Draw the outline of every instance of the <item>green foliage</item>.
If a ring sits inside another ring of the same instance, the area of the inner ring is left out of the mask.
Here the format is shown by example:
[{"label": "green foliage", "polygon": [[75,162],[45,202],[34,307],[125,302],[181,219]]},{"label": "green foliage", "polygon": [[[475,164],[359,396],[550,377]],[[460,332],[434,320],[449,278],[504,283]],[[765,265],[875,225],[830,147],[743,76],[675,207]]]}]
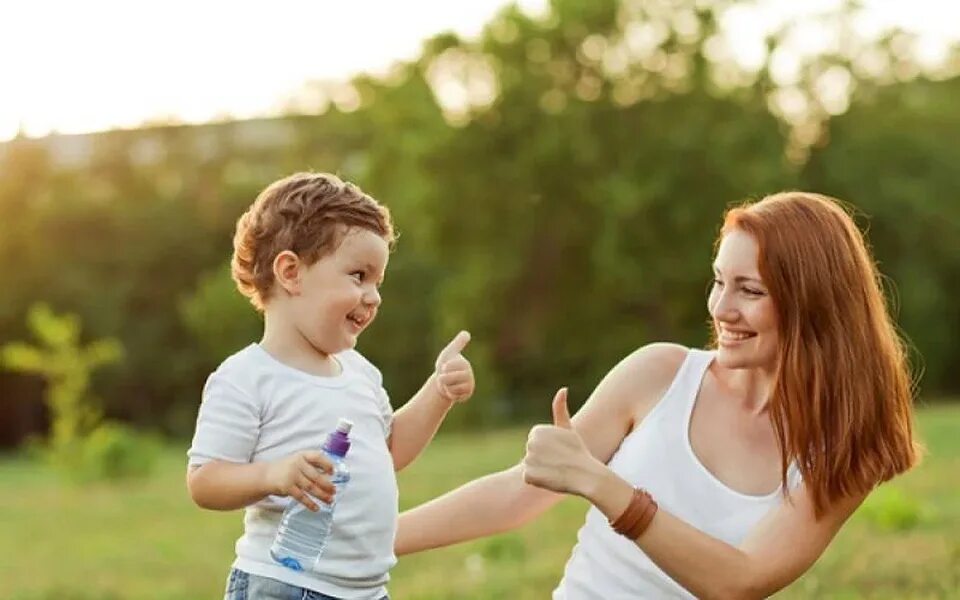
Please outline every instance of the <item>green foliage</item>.
[{"label": "green foliage", "polygon": [[37,346],[13,341],[0,348],[0,364],[12,370],[41,376],[47,382],[46,401],[53,421],[51,439],[45,444],[36,444],[33,450],[73,480],[113,479],[148,474],[152,466],[156,443],[141,440],[125,426],[103,422],[99,404],[89,392],[92,373],[100,367],[119,362],[123,355],[122,346],[114,339],[100,339],[80,347],[80,320],[75,314],[57,315],[45,303],[31,307],[28,317],[29,326],[37,341]]},{"label": "green foliage", "polygon": [[919,499],[906,496],[901,489],[884,486],[879,488],[868,497],[861,510],[866,518],[877,527],[890,531],[906,531],[912,529],[931,517]]},{"label": "green foliage", "polygon": [[[799,66],[796,80],[781,89],[770,67],[787,29],[772,37],[766,62],[754,71],[735,64],[719,35],[728,0],[554,1],[542,19],[508,6],[472,41],[446,33],[429,41],[415,61],[397,65],[384,78],[358,77],[333,96],[355,96],[360,102],[319,115],[12,141],[0,146],[0,269],[6,280],[0,303],[0,340],[24,337],[23,314],[38,297],[77,314],[92,337],[118,339],[125,349],[124,361],[95,381],[106,415],[185,437],[192,427],[204,378],[225,356],[259,337],[258,317],[229,281],[226,268],[236,218],[266,184],[295,170],[336,171],[390,206],[401,236],[388,270],[379,319],[360,341],[360,349],[380,367],[396,407],[421,386],[439,349],[460,328],[474,333],[468,353],[478,373],[478,397],[452,416],[452,427],[476,427],[542,417],[555,388],[569,384],[574,410],[612,365],[643,343],[664,339],[697,346],[707,341],[705,298],[712,246],[723,211],[732,203],[790,187],[831,193],[859,207],[881,269],[889,278],[890,302],[925,371],[922,386],[927,393],[960,391],[960,337],[960,229],[956,166],[960,161],[957,98],[960,79],[946,72],[938,82],[916,76],[902,32],[876,42],[849,35],[836,53],[819,55]],[[850,107],[837,117],[813,96],[828,70],[851,77]],[[807,120],[785,120],[779,93],[806,98],[811,107]],[[851,31],[858,11],[843,3],[823,31]],[[887,67],[882,73],[856,64],[862,56]]]},{"label": "green foliage", "polygon": [[113,481],[126,479],[146,477],[153,473],[162,446],[159,439],[136,431],[129,427],[121,424],[108,422],[101,424],[84,439],[80,449],[82,456],[80,467],[75,474],[75,479],[83,481],[109,480]]},{"label": "green foliage", "polygon": [[954,300],[960,296],[960,181],[956,176],[956,167],[960,162],[960,148],[952,141],[960,136],[960,115],[956,100],[960,92],[960,77],[942,82],[917,81],[889,86],[867,95],[845,115],[838,117],[831,123],[831,143],[815,151],[803,175],[804,186],[849,199],[870,218],[860,219],[869,236],[890,294],[891,304],[902,328],[914,348],[914,361],[924,369],[924,387],[936,389],[960,389],[960,372],[955,367],[960,356],[960,305]]},{"label": "green foliage", "polygon": [[116,340],[108,339],[97,340],[83,348],[79,347],[80,323],[75,315],[56,315],[46,304],[37,304],[31,308],[28,317],[29,327],[39,342],[36,346],[15,342],[4,345],[0,350],[0,363],[10,369],[42,376],[47,382],[46,401],[53,417],[52,446],[64,448],[89,434],[101,419],[100,409],[88,393],[91,373],[100,366],[118,362],[122,356],[122,348]]},{"label": "green foliage", "polygon": [[225,266],[202,276],[196,290],[183,298],[179,305],[180,313],[184,323],[193,336],[207,363],[214,363],[237,351],[258,338],[263,323],[248,300],[239,293],[230,275],[229,262]]}]

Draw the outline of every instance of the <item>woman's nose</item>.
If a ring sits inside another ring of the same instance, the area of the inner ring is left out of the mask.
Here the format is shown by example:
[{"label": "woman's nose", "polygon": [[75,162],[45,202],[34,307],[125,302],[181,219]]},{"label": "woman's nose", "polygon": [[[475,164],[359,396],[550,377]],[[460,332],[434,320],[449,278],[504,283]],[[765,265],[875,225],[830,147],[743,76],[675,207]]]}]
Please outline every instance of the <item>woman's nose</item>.
[{"label": "woman's nose", "polygon": [[733,300],[725,290],[716,292],[710,307],[710,311],[714,319],[722,321],[735,321],[738,315],[738,311]]}]

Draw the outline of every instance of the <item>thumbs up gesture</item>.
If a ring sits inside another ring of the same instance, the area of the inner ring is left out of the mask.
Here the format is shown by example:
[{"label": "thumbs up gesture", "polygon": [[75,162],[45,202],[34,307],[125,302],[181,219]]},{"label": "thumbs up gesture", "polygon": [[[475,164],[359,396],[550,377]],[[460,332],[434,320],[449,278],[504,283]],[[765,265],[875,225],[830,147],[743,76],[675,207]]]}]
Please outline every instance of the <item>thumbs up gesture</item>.
[{"label": "thumbs up gesture", "polygon": [[522,465],[524,481],[537,487],[557,492],[585,496],[592,474],[596,472],[595,467],[603,465],[592,456],[585,444],[573,427],[567,404],[567,388],[561,388],[556,394],[552,402],[553,425],[537,425],[530,432]]},{"label": "thumbs up gesture", "polygon": [[474,374],[470,362],[463,356],[462,352],[471,339],[469,332],[461,330],[438,355],[435,365],[437,388],[442,397],[452,402],[464,402],[471,397],[475,389],[475,383]]}]

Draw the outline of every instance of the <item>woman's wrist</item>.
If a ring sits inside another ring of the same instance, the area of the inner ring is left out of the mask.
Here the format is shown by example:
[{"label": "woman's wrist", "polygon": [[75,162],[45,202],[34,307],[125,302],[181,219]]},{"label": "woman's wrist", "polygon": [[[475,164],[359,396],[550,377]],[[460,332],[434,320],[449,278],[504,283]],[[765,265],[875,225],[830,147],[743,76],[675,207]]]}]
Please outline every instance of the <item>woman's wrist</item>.
[{"label": "woman's wrist", "polygon": [[584,479],[581,496],[590,502],[610,519],[617,519],[629,505],[633,495],[634,488],[605,465],[597,461],[597,465],[590,469],[588,474]]}]

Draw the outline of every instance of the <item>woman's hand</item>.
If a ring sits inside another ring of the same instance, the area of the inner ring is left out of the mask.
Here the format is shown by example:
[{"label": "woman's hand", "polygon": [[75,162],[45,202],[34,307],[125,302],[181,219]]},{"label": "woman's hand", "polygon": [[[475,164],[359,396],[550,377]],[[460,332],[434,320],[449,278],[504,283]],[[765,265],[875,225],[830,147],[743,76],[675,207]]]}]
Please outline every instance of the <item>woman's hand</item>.
[{"label": "woman's hand", "polygon": [[524,481],[537,487],[557,492],[577,495],[586,497],[594,485],[601,477],[606,467],[592,455],[578,434],[573,428],[567,405],[567,388],[561,388],[555,396],[552,404],[554,425],[537,425],[530,431],[526,448],[526,455],[522,463]]}]

